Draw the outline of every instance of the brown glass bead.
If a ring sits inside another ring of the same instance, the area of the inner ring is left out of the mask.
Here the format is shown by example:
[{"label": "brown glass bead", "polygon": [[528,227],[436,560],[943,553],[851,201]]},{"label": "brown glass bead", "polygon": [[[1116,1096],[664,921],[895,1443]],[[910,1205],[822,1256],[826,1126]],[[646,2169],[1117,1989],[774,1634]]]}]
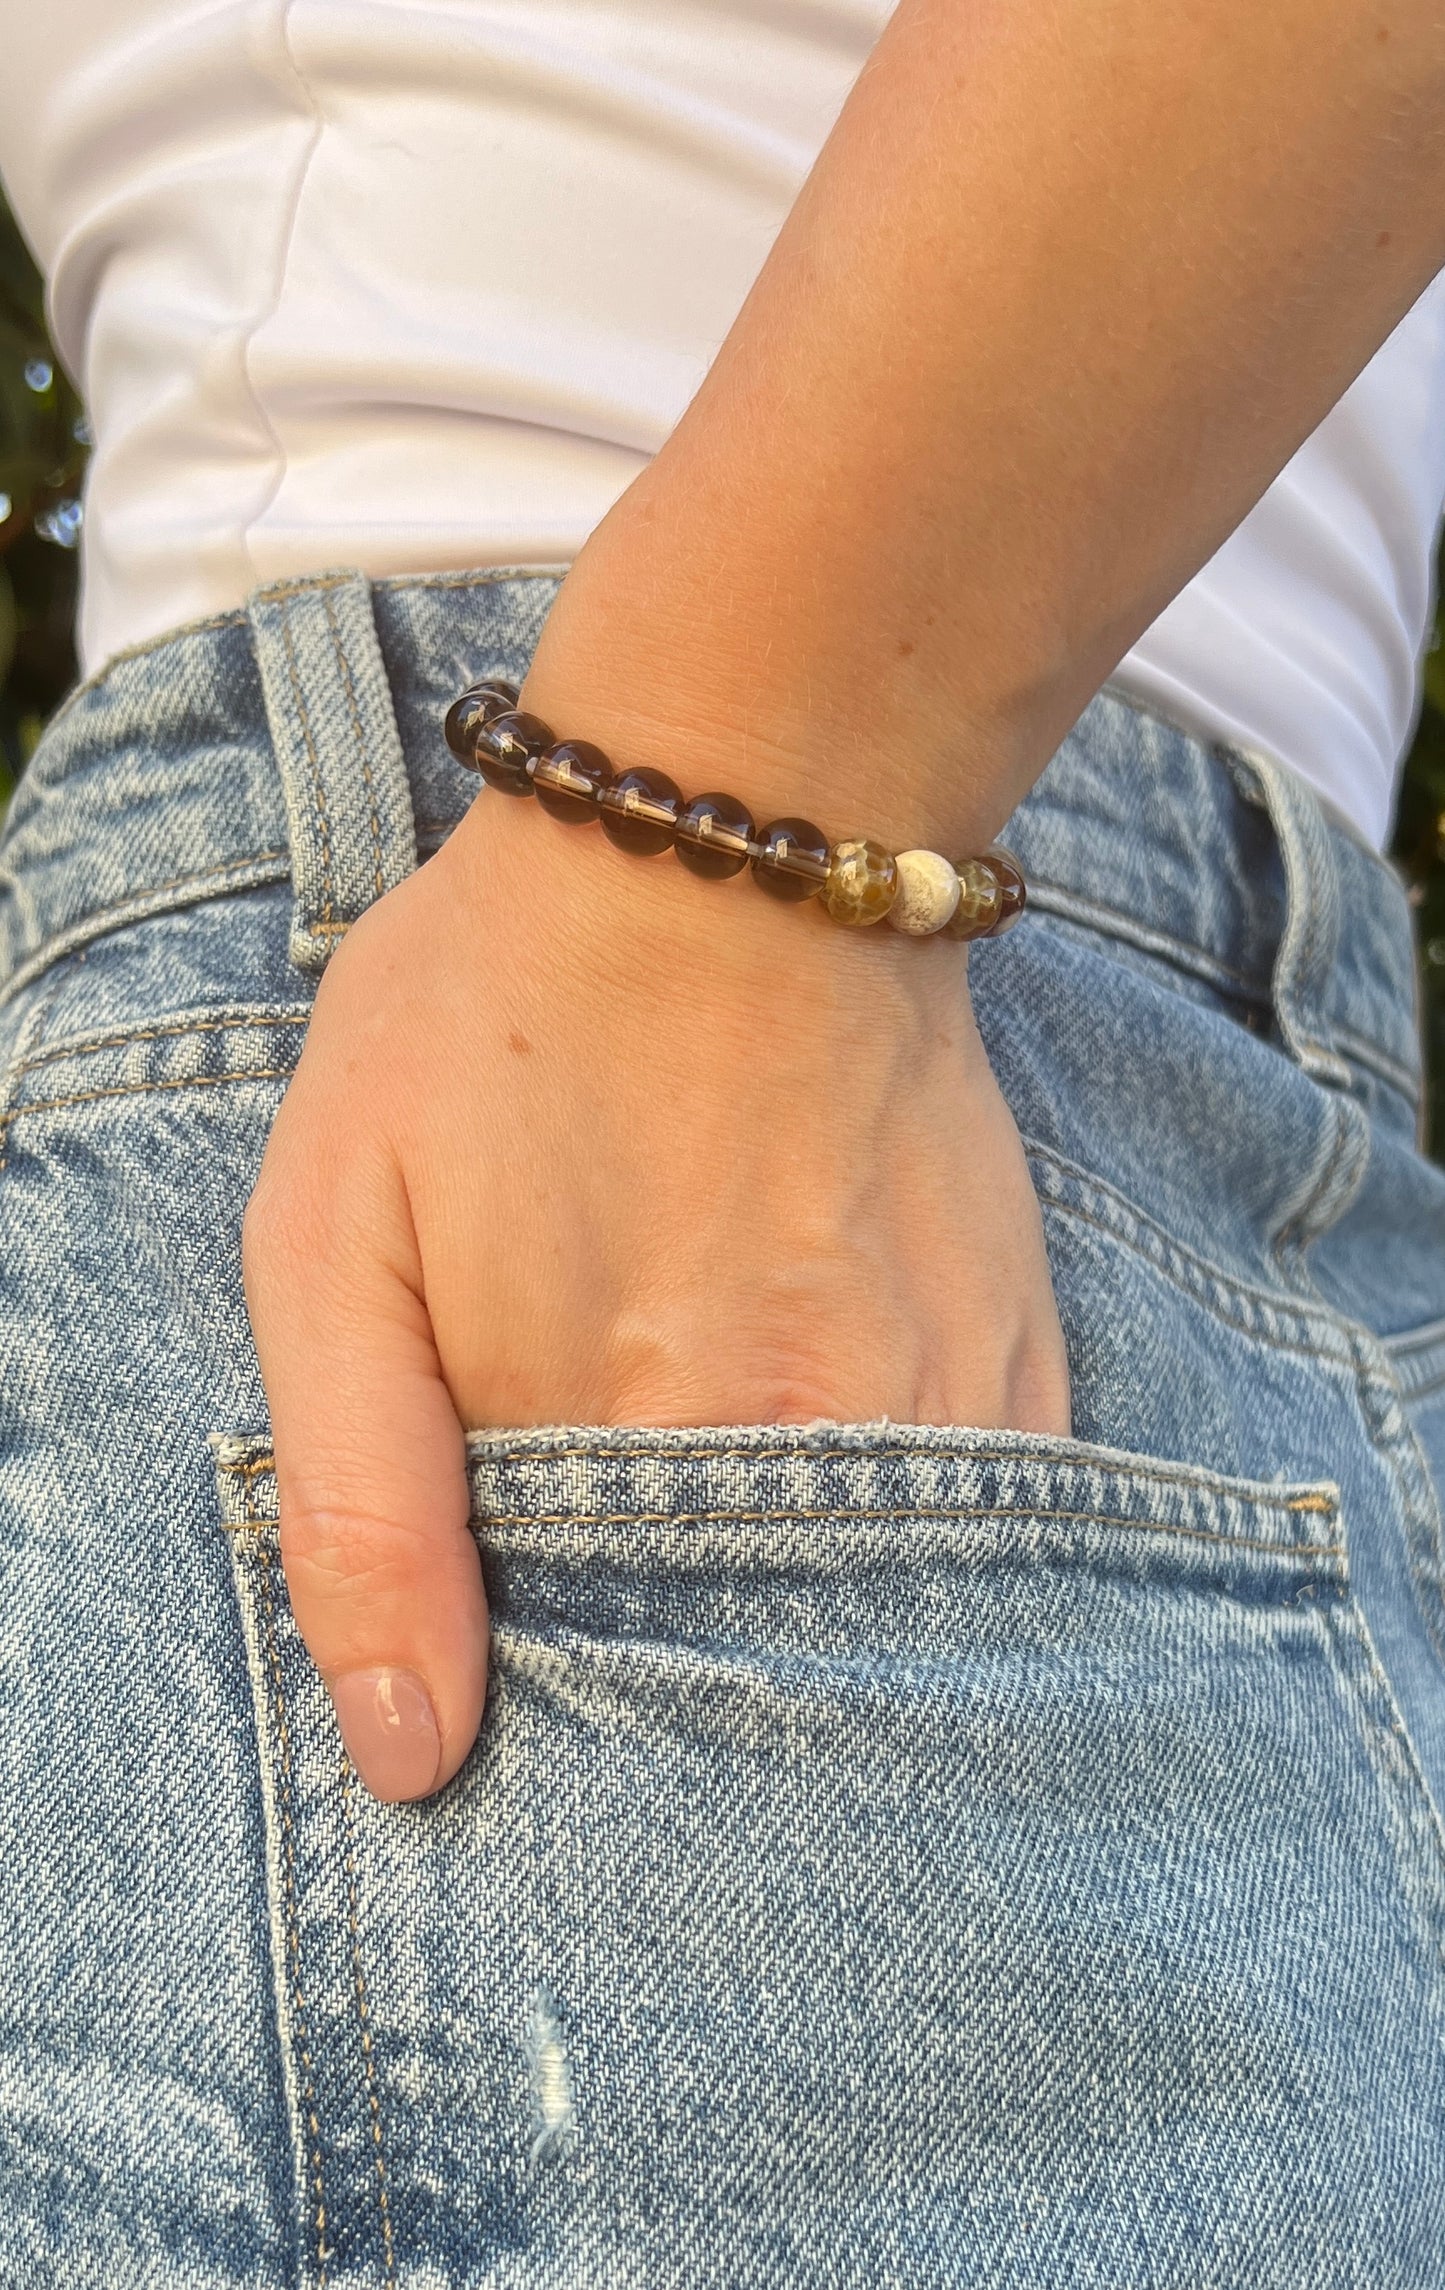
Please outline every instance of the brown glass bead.
[{"label": "brown glass bead", "polygon": [[610,761],[599,747],[586,742],[568,741],[553,746],[535,763],[531,781],[540,805],[549,815],[565,823],[585,823],[598,817],[599,797],[612,778]]},{"label": "brown glass bead", "polygon": [[774,821],[763,830],[751,863],[755,881],[769,895],[784,901],[800,901],[820,893],[828,874],[829,846],[821,831],[811,822],[794,816]]},{"label": "brown glass bead", "polygon": [[864,839],[853,839],[834,844],[829,854],[827,876],[822,893],[823,906],[833,920],[848,927],[865,927],[886,918],[898,889],[898,869],[892,854],[877,843]]},{"label": "brown glass bead", "polygon": [[535,716],[514,710],[499,715],[483,725],[475,738],[476,767],[488,785],[505,794],[525,796],[533,792],[529,766],[553,743],[551,729]]},{"label": "brown glass bead", "polygon": [[726,793],[703,793],[689,802],[678,818],[675,839],[676,856],[692,873],[704,879],[719,880],[735,877],[748,863],[756,823],[744,805]]},{"label": "brown glass bead", "polygon": [[486,723],[501,714],[515,709],[519,695],[515,686],[500,679],[490,679],[471,687],[456,700],[448,711],[445,723],[445,737],[453,755],[468,768],[476,769],[475,743],[477,735]]},{"label": "brown glass bead", "polygon": [[987,934],[992,938],[998,938],[1012,928],[1024,912],[1027,901],[1027,890],[1024,875],[1016,858],[1002,845],[994,845],[984,855],[984,860],[998,881],[1001,898],[1001,914]]},{"label": "brown glass bead", "polygon": [[953,939],[971,940],[990,935],[1002,914],[1002,896],[999,881],[990,864],[985,859],[971,858],[958,863],[956,869],[960,887],[960,896],[957,908],[945,928],[945,934]]},{"label": "brown glass bead", "polygon": [[658,855],[672,845],[682,803],[681,791],[667,774],[644,766],[619,772],[599,794],[598,807],[603,831],[618,848],[638,856]]}]

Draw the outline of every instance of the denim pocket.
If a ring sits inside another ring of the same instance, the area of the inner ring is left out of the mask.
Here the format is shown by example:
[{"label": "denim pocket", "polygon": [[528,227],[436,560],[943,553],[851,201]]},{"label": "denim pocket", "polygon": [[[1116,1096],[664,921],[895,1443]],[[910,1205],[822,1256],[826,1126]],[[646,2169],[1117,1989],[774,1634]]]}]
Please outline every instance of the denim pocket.
[{"label": "denim pocket", "polygon": [[1445,2225],[1445,2015],[1441,1854],[1432,1813],[1348,1592],[1333,1490],[1257,1485],[1065,1442],[883,1425],[786,1430],[540,1432],[472,1440],[471,1478],[495,1621],[493,1685],[480,1745],[454,1784],[426,1806],[378,1807],[356,1784],[291,1621],[275,1547],[276,1489],[264,1440],[218,1442],[219,1481],[252,1665],[269,1833],[279,2007],[292,2061],[300,2279],[341,2283],[737,2285],[897,2284],[1259,2285],[1430,2284]]}]

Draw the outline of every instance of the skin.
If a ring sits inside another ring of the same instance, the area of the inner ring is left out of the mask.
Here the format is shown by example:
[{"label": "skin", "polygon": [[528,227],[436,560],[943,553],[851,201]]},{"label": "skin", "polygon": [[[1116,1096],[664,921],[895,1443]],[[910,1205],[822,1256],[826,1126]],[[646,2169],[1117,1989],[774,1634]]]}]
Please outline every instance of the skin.
[{"label": "skin", "polygon": [[[903,0],[699,394],[668,445],[592,537],[549,620],[524,698],[553,727],[777,813],[960,856],[991,839],[1117,659],[1244,514],[1445,261],[1445,12],[1434,1],[1270,0]],[[618,854],[521,804],[487,796],[436,858],[357,925],[333,960],[245,1222],[246,1284],[275,1433],[284,1559],[298,1623],[332,1691],[358,1770],[380,1796],[422,1796],[455,1773],[476,1735],[485,1683],[487,1617],[463,1479],[463,1426],[894,1419],[1068,1433],[1068,1378],[1038,1216],[1018,1136],[979,1048],[958,945],[857,933]]]}]

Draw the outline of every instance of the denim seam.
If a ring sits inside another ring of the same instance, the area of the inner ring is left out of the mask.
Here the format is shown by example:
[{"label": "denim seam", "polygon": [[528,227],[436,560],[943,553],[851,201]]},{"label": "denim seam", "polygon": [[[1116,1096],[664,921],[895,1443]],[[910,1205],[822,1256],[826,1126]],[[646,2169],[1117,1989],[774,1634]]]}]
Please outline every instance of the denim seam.
[{"label": "denim seam", "polygon": [[1348,1098],[1335,1097],[1331,1102],[1332,1137],[1321,1166],[1306,1191],[1275,1232],[1270,1248],[1283,1279],[1289,1277],[1288,1264],[1294,1264],[1297,1285],[1305,1285],[1313,1295],[1318,1293],[1303,1261],[1309,1248],[1346,1213],[1365,1176],[1371,1153],[1371,1137],[1368,1122],[1358,1105]]},{"label": "denim seam", "polygon": [[[1107,1184],[1093,1178],[1047,1148],[1024,1139],[1028,1158],[1055,1170],[1108,1214],[1099,1215],[1045,1192],[1041,1197],[1042,1209],[1087,1224],[1138,1255],[1223,1324],[1265,1346],[1349,1366],[1350,1356],[1342,1324],[1324,1308],[1308,1313],[1293,1294],[1276,1298],[1270,1291],[1253,1289],[1208,1263],[1172,1237]],[[1249,1314],[1262,1314],[1272,1326],[1268,1329],[1252,1325]],[[1293,1322],[1296,1334],[1276,1333],[1281,1323]],[[1223,1307],[1226,1302],[1237,1309],[1234,1317]]]},{"label": "denim seam", "polygon": [[[94,672],[73,687],[54,711],[48,729],[59,723],[83,698],[103,685],[117,668],[195,636],[227,629],[244,629],[248,618],[245,606],[183,622],[110,654]],[[397,594],[446,589],[480,588],[529,581],[556,583],[570,568],[563,562],[550,567],[506,567],[482,568],[450,574],[380,576],[371,582],[372,589]],[[350,571],[331,574],[303,575],[265,585],[261,593],[268,598],[295,591],[338,587],[355,577]]]},{"label": "denim seam", "polygon": [[100,687],[119,666],[146,657],[187,637],[244,625],[245,610],[232,610],[178,625],[149,638],[143,639],[108,656],[101,666],[71,689],[48,719],[47,732],[65,719],[82,699]]},{"label": "denim seam", "polygon": [[1152,953],[1207,982],[1238,989],[1241,996],[1266,1005],[1269,1000],[1268,984],[1232,968],[1206,949],[1168,932],[1154,930],[1126,913],[1037,874],[1029,880],[1029,904],[1042,912],[1129,944],[1141,951]]},{"label": "denim seam", "polygon": [[[1190,1487],[1213,1500],[1221,1497],[1214,1475],[1150,1464],[1141,1468],[1032,1454],[1015,1448],[963,1448],[940,1450],[912,1446],[818,1449],[801,1446],[665,1449],[654,1446],[616,1448],[581,1442],[509,1458],[503,1468],[524,1469],[536,1462],[570,1457],[599,1461],[647,1461],[657,1463],[699,1463],[749,1461],[854,1462],[963,1460],[986,1463],[1042,1463],[1050,1469],[1085,1470],[1152,1483]],[[1276,1498],[1229,1491],[1222,1498],[1255,1509],[1334,1516],[1339,1504],[1321,1489]],[[275,1474],[274,1451],[268,1450],[242,1463],[220,1463],[221,1475],[249,1481]],[[247,1519],[242,1525],[265,1523]]]},{"label": "denim seam", "polygon": [[374,779],[366,737],[362,726],[350,661],[346,652],[329,589],[323,598],[323,607],[342,673],[350,722],[360,760],[368,806],[369,824],[373,850],[373,881],[375,898],[380,899],[385,891],[381,830]]},{"label": "denim seam", "polygon": [[[860,1507],[834,1504],[811,1509],[786,1502],[758,1511],[684,1509],[676,1512],[589,1512],[515,1513],[485,1511],[475,1525],[481,1532],[489,1528],[777,1525],[787,1523],[890,1521],[896,1525],[909,1521],[980,1522],[1030,1520],[1038,1524],[1088,1525],[1175,1537],[1300,1562],[1324,1559],[1343,1561],[1348,1556],[1344,1544],[1316,1542],[1280,1542],[1094,1511],[1068,1511],[1038,1506],[929,1506],[903,1501],[890,1506]],[[262,1531],[270,1539],[278,1530],[276,1521],[248,1520],[226,1526],[230,1534]]]},{"label": "denim seam", "polygon": [[23,1061],[31,1045],[40,1041],[64,981],[64,974],[61,970],[52,982],[49,991],[41,997],[22,1028],[16,1059],[0,1084],[0,1173],[7,1167],[10,1126],[16,1114],[15,1090],[26,1067]]},{"label": "denim seam", "polygon": [[359,1903],[352,1762],[343,1747],[341,1755],[342,1796],[346,1834],[345,1866],[353,1978],[362,2050],[363,2084],[370,2114],[383,2248],[383,2280],[387,2290],[391,2290],[397,2279],[378,2082],[370,2024],[369,1998],[361,1956],[359,1929]]},{"label": "denim seam", "polygon": [[101,1037],[80,1037],[26,1057],[11,1067],[12,1076],[31,1072],[46,1064],[84,1058],[135,1044],[219,1032],[264,1031],[273,1026],[308,1026],[312,1012],[259,1011],[239,1012],[210,1019],[187,1020],[165,1025],[117,1033]]},{"label": "denim seam", "polygon": [[1413,1107],[1420,1101],[1422,1090],[1421,1073],[1397,1060],[1348,1026],[1332,1020],[1331,1029],[1335,1045],[1352,1058],[1399,1091]]},{"label": "denim seam", "polygon": [[288,1066],[237,1070],[217,1075],[182,1076],[164,1080],[114,1086],[29,1102],[12,1107],[6,1117],[7,1128],[17,1120],[31,1115],[47,1113],[77,1105],[136,1095],[220,1086],[251,1081],[291,1078],[296,1068]]},{"label": "denim seam", "polygon": [[1445,1321],[1435,1320],[1422,1327],[1399,1336],[1382,1339],[1383,1347],[1393,1360],[1407,1359],[1417,1352],[1429,1352],[1438,1347],[1445,1351]]},{"label": "denim seam", "polygon": [[1223,1325],[1247,1337],[1252,1342],[1305,1359],[1330,1359],[1337,1365],[1346,1365],[1344,1359],[1330,1348],[1300,1339],[1291,1339],[1246,1326],[1203,1298],[1134,1242],[1119,1234],[1113,1226],[1072,1205],[1049,1201],[1044,1203],[1045,1212],[1083,1224],[1106,1235],[1141,1258]]},{"label": "denim seam", "polygon": [[[1193,942],[1153,930],[1104,903],[1091,900],[1043,877],[1030,882],[1030,906],[1039,914],[1105,941],[1115,941],[1156,958],[1170,969],[1235,995],[1261,1011],[1272,1008],[1268,984],[1235,970]],[[1422,1089],[1420,1073],[1341,1022],[1331,1020],[1332,1045],[1402,1096],[1412,1111],[1420,1104]]]},{"label": "denim seam", "polygon": [[[1429,1905],[1418,1900],[1396,1838],[1396,1861],[1405,1894],[1428,1922],[1434,1953],[1445,1965],[1445,1832],[1407,1726],[1357,1600],[1350,1597],[1319,1610],[1337,1680],[1364,1734],[1364,1746],[1382,1795],[1397,1797],[1412,1844],[1427,1845],[1432,1897]],[[1367,1693],[1358,1674],[1362,1667]],[[1405,1772],[1394,1770],[1397,1759]]]},{"label": "denim seam", "polygon": [[295,1826],[290,1737],[277,1634],[273,1579],[274,1557],[268,1542],[261,1540],[259,1578],[270,1680],[269,1713],[278,1744],[282,1837],[285,1872],[285,1915],[291,1988],[302,2068],[315,2204],[317,2290],[326,2290],[330,2252],[326,2243],[326,2210],[321,2138],[304,1992],[301,1982],[298,1885],[294,1842]]},{"label": "denim seam", "polygon": [[1445,1667],[1445,1519],[1428,1465],[1385,1351],[1369,1332],[1361,1328],[1355,1337],[1354,1358],[1357,1398],[1365,1432],[1385,1469],[1392,1475],[1401,1509],[1407,1556],[1416,1603],[1438,1661]]},{"label": "denim seam", "polygon": [[758,1512],[688,1509],[675,1513],[483,1513],[484,1527],[712,1525],[831,1521],[990,1521],[1033,1520],[1040,1524],[1085,1524],[1171,1536],[1297,1560],[1346,1557],[1344,1545],[1311,1542],[1283,1543],[1096,1511],[1069,1511],[1037,1506],[928,1506],[906,1502],[880,1507],[833,1505],[811,1508],[785,1504]]},{"label": "denim seam", "polygon": [[1445,1389],[1445,1371],[1421,1385],[1401,1389],[1401,1396],[1406,1404],[1414,1404]]},{"label": "denim seam", "polygon": [[289,852],[274,850],[225,862],[213,869],[198,874],[182,876],[132,895],[118,905],[83,916],[44,942],[0,984],[1,1006],[56,962],[99,937],[180,907],[288,878]]},{"label": "denim seam", "polygon": [[473,568],[455,572],[379,576],[372,583],[372,587],[391,593],[511,585],[526,581],[554,584],[566,575],[571,566],[566,562],[561,561],[551,566],[508,566]]},{"label": "denim seam", "polygon": [[280,608],[281,625],[289,682],[309,765],[321,847],[322,869],[322,914],[319,922],[307,921],[307,931],[336,936],[345,926],[338,926],[334,920],[331,831],[319,759],[308,708],[300,680],[288,610],[283,602]]}]

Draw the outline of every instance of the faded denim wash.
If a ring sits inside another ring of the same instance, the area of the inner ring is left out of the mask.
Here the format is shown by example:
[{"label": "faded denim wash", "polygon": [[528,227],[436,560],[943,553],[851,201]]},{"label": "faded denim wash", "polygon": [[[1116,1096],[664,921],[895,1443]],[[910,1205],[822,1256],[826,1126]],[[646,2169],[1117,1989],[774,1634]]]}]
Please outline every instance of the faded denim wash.
[{"label": "faded denim wash", "polygon": [[1077,1441],[903,1426],[527,1432],[472,1441],[474,1506],[496,1617],[495,1679],[479,1749],[436,1801],[382,1808],[357,1786],[292,1622],[278,1560],[267,1417],[240,1292],[239,1220],[328,952],[351,921],[445,837],[474,792],[438,736],[444,704],[476,672],[522,672],[556,586],[539,575],[387,580],[297,583],[116,663],[61,712],[17,794],[0,858],[0,1867],[0,2284],[158,2290],[1439,2290],[1445,2279],[1445,1590],[1445,1177],[1421,1158],[1410,919],[1395,877],[1269,761],[1211,751],[1107,695],[1090,707],[1010,831],[1036,885],[1028,919],[972,963],[983,1032],[1031,1153],[1072,1361]]}]

